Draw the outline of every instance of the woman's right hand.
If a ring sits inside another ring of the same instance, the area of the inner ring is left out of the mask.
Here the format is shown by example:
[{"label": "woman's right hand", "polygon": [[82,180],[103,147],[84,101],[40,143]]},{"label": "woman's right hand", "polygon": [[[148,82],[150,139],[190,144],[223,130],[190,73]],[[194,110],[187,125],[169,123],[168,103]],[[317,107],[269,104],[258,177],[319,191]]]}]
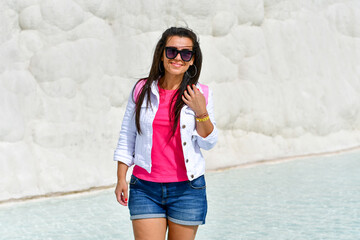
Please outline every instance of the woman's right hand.
[{"label": "woman's right hand", "polygon": [[127,206],[128,196],[128,185],[125,179],[121,180],[119,180],[117,184],[115,189],[115,193],[117,200],[121,205],[126,206]]}]

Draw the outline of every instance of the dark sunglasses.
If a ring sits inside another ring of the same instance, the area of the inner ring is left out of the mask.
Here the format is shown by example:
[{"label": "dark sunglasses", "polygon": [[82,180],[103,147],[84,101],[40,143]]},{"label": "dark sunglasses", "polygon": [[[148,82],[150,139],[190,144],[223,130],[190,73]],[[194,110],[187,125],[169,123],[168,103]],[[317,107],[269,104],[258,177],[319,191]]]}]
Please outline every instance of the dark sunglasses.
[{"label": "dark sunglasses", "polygon": [[165,54],[168,59],[172,59],[176,58],[176,57],[180,52],[181,59],[186,62],[190,61],[194,53],[193,51],[187,49],[179,50],[177,48],[173,47],[165,47]]}]

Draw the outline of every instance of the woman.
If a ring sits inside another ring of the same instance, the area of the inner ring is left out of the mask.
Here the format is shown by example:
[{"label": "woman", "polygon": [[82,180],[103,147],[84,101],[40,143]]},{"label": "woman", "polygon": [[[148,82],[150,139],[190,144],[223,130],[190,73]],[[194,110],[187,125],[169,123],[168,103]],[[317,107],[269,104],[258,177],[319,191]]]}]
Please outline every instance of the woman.
[{"label": "woman", "polygon": [[[114,154],[114,160],[118,161],[118,180],[115,191],[117,201],[122,205],[129,207],[135,239],[165,239],[168,227],[168,239],[173,240],[177,239],[186,240],[195,238],[198,225],[204,224],[207,210],[206,189],[204,176],[205,170],[205,162],[199,148],[210,149],[217,143],[217,132],[213,112],[212,94],[208,87],[198,83],[202,62],[202,55],[197,37],[190,29],[171,27],[164,32],[156,47],[149,76],[138,81],[130,95],[123,120],[117,147]],[[128,203],[128,185],[125,178],[128,167],[135,164],[130,181],[130,190]]]}]

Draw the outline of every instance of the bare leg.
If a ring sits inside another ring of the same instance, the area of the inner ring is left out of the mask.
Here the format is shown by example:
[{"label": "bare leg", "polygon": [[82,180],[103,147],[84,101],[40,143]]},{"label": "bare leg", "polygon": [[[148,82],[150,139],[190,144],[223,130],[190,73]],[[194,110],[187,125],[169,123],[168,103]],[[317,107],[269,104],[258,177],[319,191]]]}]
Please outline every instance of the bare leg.
[{"label": "bare leg", "polygon": [[133,229],[134,233],[135,240],[164,240],[165,238],[167,227],[167,222],[166,218],[151,218],[149,219],[142,219],[132,220]]},{"label": "bare leg", "polygon": [[169,226],[168,235],[168,240],[194,240],[195,238],[198,227],[199,226],[189,226],[177,224],[168,220],[168,228]]}]

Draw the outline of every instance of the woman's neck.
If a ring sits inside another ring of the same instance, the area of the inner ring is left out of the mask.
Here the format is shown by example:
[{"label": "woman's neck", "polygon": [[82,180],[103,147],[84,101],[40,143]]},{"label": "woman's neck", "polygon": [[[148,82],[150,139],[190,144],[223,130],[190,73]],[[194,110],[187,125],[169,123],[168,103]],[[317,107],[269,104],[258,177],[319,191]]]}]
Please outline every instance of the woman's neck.
[{"label": "woman's neck", "polygon": [[165,75],[159,80],[159,84],[162,89],[171,90],[175,90],[179,88],[183,78],[183,76],[171,76]]}]

